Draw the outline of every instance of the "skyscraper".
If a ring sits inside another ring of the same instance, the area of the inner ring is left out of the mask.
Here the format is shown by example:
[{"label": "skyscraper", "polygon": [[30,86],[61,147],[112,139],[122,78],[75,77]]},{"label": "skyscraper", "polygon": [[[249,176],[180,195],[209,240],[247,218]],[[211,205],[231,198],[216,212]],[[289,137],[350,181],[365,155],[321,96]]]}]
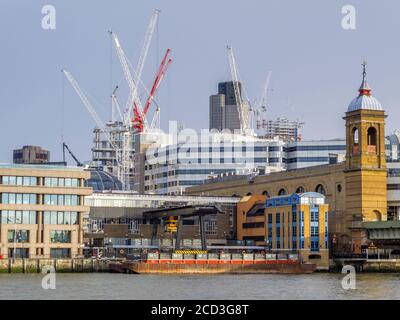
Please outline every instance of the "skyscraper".
[{"label": "skyscraper", "polygon": [[[228,129],[232,131],[240,129],[240,122],[238,108],[238,104],[235,96],[233,82],[223,82],[218,84],[218,94],[212,95],[210,97],[209,122],[209,130],[216,129],[220,131],[224,129]],[[241,93],[242,86],[239,81],[239,88]]]}]

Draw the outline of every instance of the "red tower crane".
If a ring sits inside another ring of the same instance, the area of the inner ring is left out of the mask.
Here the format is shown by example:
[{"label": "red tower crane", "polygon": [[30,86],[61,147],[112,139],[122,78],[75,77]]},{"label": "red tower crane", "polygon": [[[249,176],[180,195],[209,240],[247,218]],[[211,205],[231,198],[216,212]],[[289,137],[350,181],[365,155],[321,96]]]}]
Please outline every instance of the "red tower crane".
[{"label": "red tower crane", "polygon": [[145,128],[146,116],[149,109],[156,93],[160,85],[162,80],[164,77],[169,65],[172,63],[172,59],[168,57],[171,50],[168,48],[158,70],[150,92],[145,105],[141,114],[135,102],[134,107],[134,117],[132,123],[133,128],[139,132],[143,132]]}]

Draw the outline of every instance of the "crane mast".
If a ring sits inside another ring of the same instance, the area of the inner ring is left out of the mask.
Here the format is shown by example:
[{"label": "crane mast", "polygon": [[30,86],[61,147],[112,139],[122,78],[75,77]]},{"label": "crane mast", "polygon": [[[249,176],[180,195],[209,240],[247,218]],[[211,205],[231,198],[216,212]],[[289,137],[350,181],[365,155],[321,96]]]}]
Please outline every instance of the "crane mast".
[{"label": "crane mast", "polygon": [[227,46],[229,61],[232,79],[235,97],[238,109],[240,128],[242,134],[245,134],[249,128],[249,116],[245,109],[244,103],[243,103],[240,91],[238,75],[237,67],[233,50],[231,46]]}]

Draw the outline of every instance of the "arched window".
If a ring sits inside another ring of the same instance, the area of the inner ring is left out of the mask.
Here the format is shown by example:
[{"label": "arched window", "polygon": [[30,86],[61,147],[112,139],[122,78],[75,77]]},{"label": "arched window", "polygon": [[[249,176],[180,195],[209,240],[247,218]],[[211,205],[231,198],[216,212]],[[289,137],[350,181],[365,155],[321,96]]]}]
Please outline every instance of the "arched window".
[{"label": "arched window", "polygon": [[303,186],[299,186],[296,190],[296,193],[300,194],[305,192],[305,188]]},{"label": "arched window", "polygon": [[265,189],[262,193],[262,195],[264,195],[268,197],[269,199],[270,195],[269,192],[266,190]]},{"label": "arched window", "polygon": [[375,128],[374,127],[370,127],[367,132],[367,141],[369,146],[376,146],[377,144],[377,133]]},{"label": "arched window", "polygon": [[352,129],[352,133],[353,143],[354,145],[358,145],[359,141],[359,131],[357,127],[355,127]]},{"label": "arched window", "polygon": [[285,189],[283,188],[281,188],[278,193],[278,196],[286,195],[287,193]]},{"label": "arched window", "polygon": [[318,184],[315,189],[315,192],[325,195],[326,193],[326,191],[323,185],[322,184]]},{"label": "arched window", "polygon": [[382,216],[380,212],[378,210],[374,210],[373,213],[373,218],[372,216],[373,221],[380,221],[382,220]]}]

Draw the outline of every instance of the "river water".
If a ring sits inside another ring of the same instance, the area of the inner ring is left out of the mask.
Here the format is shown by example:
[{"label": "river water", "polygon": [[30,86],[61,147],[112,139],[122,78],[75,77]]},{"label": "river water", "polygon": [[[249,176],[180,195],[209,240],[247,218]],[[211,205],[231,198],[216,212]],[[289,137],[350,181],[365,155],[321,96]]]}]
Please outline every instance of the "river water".
[{"label": "river water", "polygon": [[200,275],[196,276],[188,275],[179,276],[163,275],[141,275],[89,273],[90,274],[56,274],[56,289],[43,290],[42,285],[42,274],[0,274],[0,299],[155,299],[159,300],[170,299],[210,299],[214,300],[223,299],[400,299],[400,274],[357,274],[356,279],[356,290],[343,290],[342,285],[343,274],[321,273],[306,275],[214,275],[210,276]]}]

